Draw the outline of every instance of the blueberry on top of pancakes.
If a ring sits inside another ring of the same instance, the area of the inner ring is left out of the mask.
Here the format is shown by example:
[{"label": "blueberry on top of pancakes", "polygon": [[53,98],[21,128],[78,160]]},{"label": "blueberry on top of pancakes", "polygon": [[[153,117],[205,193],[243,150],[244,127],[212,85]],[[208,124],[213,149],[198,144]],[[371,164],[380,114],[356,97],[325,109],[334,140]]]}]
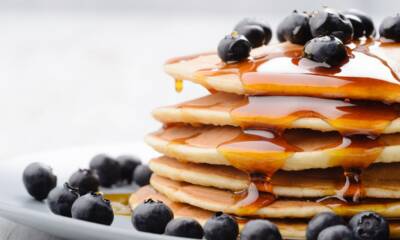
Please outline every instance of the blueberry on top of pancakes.
[{"label": "blueberry on top of pancakes", "polygon": [[324,36],[318,37],[312,39],[304,45],[304,57],[311,60],[315,62],[327,64],[331,67],[339,66],[345,62],[348,58],[346,48],[342,41],[334,36]]},{"label": "blueberry on top of pancakes", "polygon": [[361,19],[357,16],[356,15],[346,14],[345,17],[350,20],[351,24],[352,22],[353,30],[353,39],[357,39],[361,37],[365,36],[365,28],[363,24]]},{"label": "blueberry on top of pancakes", "polygon": [[244,26],[258,26],[262,28],[263,32],[264,39],[263,40],[263,44],[265,44],[265,45],[269,43],[272,37],[272,32],[271,28],[268,23],[259,19],[251,18],[244,18],[234,27],[234,31],[236,31],[240,33],[241,34],[245,35],[246,38],[253,44],[251,37],[245,34],[241,33],[240,29]]},{"label": "blueberry on top of pancakes", "polygon": [[237,31],[239,35],[241,35],[245,36],[250,43],[253,48],[256,48],[261,46],[264,45],[265,39],[265,35],[264,31],[260,26],[256,25],[243,25],[239,27],[234,30]]},{"label": "blueberry on top of pancakes", "polygon": [[386,39],[391,40],[396,42],[400,42],[400,14],[395,15],[397,16],[390,16],[385,18],[382,22],[379,29],[380,36]]},{"label": "blueberry on top of pancakes", "polygon": [[353,216],[349,222],[349,226],[352,230],[356,240],[385,240],[389,239],[389,225],[387,221],[382,217],[376,213],[372,212],[362,212],[354,216]]},{"label": "blueberry on top of pancakes", "polygon": [[310,26],[311,33],[313,37],[317,37],[327,35],[332,35],[340,39],[344,43],[346,44],[351,42],[353,37],[353,28],[351,23],[349,19],[347,19],[344,15],[340,13],[335,10],[328,8],[324,8],[324,9],[316,12],[312,14],[309,22]]},{"label": "blueberry on top of pancakes", "polygon": [[299,13],[295,10],[292,14],[283,19],[283,20],[278,26],[277,32],[278,34],[278,40],[282,42],[285,41],[289,41],[296,44],[304,44],[312,38],[310,30],[309,21],[309,16],[305,13]]},{"label": "blueberry on top of pancakes", "polygon": [[[375,29],[374,24],[372,18],[362,11],[357,9],[349,9],[342,12],[347,18],[349,14],[350,15],[357,16],[361,21],[363,25],[364,29],[364,33],[363,35],[367,37],[374,36],[375,34]],[[354,28],[354,25],[352,21],[353,26]]]},{"label": "blueberry on top of pancakes", "polygon": [[244,35],[239,35],[236,31],[231,34],[226,36],[219,42],[218,49],[218,54],[222,61],[227,62],[236,62],[241,61],[247,59],[250,55],[251,48],[251,44]]}]

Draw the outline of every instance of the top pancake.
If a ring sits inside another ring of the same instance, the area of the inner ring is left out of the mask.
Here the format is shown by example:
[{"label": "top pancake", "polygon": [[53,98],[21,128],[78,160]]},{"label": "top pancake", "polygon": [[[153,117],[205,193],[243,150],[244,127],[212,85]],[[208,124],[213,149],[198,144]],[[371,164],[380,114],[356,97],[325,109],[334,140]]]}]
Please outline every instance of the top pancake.
[{"label": "top pancake", "polygon": [[373,100],[388,102],[400,102],[400,84],[399,80],[400,70],[400,43],[382,43],[369,40],[347,45],[350,53],[349,61],[339,68],[323,68],[308,60],[301,58],[303,46],[286,43],[266,46],[253,50],[249,59],[239,63],[227,64],[222,62],[216,54],[209,53],[172,59],[165,66],[165,71],[176,79],[189,80],[198,83],[211,90],[250,95],[285,95],[308,96],[331,98],[343,98]]}]

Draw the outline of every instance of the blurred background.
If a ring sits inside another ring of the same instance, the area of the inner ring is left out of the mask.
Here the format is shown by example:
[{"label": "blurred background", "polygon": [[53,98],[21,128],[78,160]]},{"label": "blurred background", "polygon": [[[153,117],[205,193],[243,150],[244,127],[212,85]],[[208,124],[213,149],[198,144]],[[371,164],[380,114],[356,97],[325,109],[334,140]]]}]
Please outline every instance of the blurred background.
[{"label": "blurred background", "polygon": [[146,133],[157,129],[159,124],[151,118],[150,112],[155,107],[174,103],[206,93],[201,87],[186,83],[182,94],[175,93],[173,80],[163,72],[162,65],[170,57],[215,49],[219,41],[242,17],[251,16],[265,18],[275,30],[278,23],[293,10],[311,10],[326,6],[340,9],[358,8],[373,16],[377,26],[384,16],[391,15],[400,10],[400,0],[342,0],[326,1],[250,0],[244,1],[222,0],[111,0],[2,0],[0,6],[0,160],[19,154],[62,147],[102,144],[115,144],[141,140]]}]

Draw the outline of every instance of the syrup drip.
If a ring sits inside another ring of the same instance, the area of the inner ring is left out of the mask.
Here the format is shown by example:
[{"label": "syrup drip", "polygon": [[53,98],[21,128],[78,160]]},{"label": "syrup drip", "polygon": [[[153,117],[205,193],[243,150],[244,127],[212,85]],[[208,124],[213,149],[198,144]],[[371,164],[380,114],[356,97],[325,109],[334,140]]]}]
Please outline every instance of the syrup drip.
[{"label": "syrup drip", "polygon": [[183,88],[183,80],[179,79],[175,79],[175,91],[179,93],[182,92]]}]

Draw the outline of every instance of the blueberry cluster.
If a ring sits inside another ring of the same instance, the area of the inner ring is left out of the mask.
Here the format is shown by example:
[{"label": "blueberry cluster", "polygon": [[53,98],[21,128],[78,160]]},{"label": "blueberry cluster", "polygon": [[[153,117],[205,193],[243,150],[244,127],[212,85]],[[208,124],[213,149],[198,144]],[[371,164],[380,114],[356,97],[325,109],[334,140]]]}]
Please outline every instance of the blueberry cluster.
[{"label": "blueberry cluster", "polygon": [[[150,199],[139,205],[133,210],[132,219],[133,226],[139,231],[183,237],[198,239],[202,239],[203,237],[207,240],[234,240],[238,239],[239,231],[238,223],[232,216],[219,212],[215,214],[205,223],[204,228],[195,220],[190,218],[177,218],[175,219],[172,211],[167,205],[159,201],[154,201]],[[282,239],[281,235],[276,225],[267,220],[252,220],[245,225],[239,237],[242,240],[255,240],[259,239],[280,240]]]},{"label": "blueberry cluster", "polygon": [[306,240],[362,240],[366,239],[371,240],[389,240],[389,226],[387,222],[384,218],[373,212],[362,212],[352,217],[348,223],[341,217],[331,212],[325,212],[315,216],[315,217],[310,220],[306,232]]},{"label": "blueberry cluster", "polygon": [[29,194],[37,200],[41,201],[47,198],[47,203],[51,211],[55,214],[101,224],[109,225],[113,222],[114,215],[109,201],[103,198],[103,195],[99,192],[99,186],[106,187],[110,187],[118,183],[130,184],[133,182],[140,186],[148,185],[152,172],[147,165],[143,165],[139,159],[135,157],[127,155],[123,155],[114,159],[105,154],[99,154],[92,158],[90,162],[90,169],[80,169],[71,175],[68,182],[61,187],[56,187],[57,183],[57,177],[52,171],[50,167],[40,163],[33,163],[27,166],[23,173],[23,182]]}]

